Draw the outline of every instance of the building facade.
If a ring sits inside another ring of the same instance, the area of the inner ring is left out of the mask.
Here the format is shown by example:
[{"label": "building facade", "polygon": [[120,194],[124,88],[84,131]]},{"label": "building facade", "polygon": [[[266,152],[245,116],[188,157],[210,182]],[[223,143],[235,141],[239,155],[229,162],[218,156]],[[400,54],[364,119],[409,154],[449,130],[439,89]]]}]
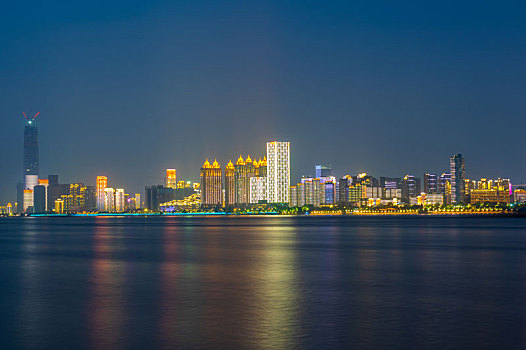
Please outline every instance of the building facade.
[{"label": "building facade", "polygon": [[270,203],[289,203],[290,177],[290,142],[275,142],[267,142],[267,201]]},{"label": "building facade", "polygon": [[207,159],[201,169],[201,204],[204,206],[222,206],[222,170],[216,159],[211,166]]},{"label": "building facade", "polygon": [[451,185],[451,204],[461,204],[465,203],[465,166],[464,159],[461,154],[457,154],[450,157],[450,163]]}]

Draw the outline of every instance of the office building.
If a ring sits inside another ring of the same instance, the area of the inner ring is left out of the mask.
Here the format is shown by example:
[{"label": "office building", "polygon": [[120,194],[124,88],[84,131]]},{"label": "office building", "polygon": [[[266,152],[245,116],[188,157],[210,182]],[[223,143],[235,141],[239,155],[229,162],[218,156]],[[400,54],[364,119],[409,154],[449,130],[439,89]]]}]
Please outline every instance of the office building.
[{"label": "office building", "polygon": [[97,176],[96,182],[97,194],[97,210],[100,211],[107,211],[109,210],[105,207],[106,199],[105,189],[106,189],[108,184],[108,180],[106,176]]},{"label": "office building", "polygon": [[176,173],[176,169],[166,169],[166,187],[175,189],[177,188]]},{"label": "office building", "polygon": [[423,178],[424,186],[423,184],[424,190],[423,188],[424,193],[429,194],[435,194],[439,193],[439,186],[440,188],[439,181],[439,176],[436,174],[432,174],[426,173]]},{"label": "office building", "polygon": [[222,173],[221,168],[216,159],[211,166],[207,159],[201,169],[201,204],[204,206],[222,206]]},{"label": "office building", "polygon": [[464,159],[461,154],[458,154],[450,157],[451,188],[451,204],[461,204],[465,203],[465,166]]},{"label": "office building", "polygon": [[416,198],[421,193],[421,189],[420,178],[419,178],[409,174],[405,176],[404,177],[402,181],[402,199],[405,203],[409,203],[409,198],[412,197]]},{"label": "office building", "polygon": [[270,203],[289,203],[290,177],[290,142],[273,142],[267,142],[267,201]]},{"label": "office building", "polygon": [[34,201],[33,208],[33,213],[36,213],[41,214],[46,212],[47,211],[46,207],[47,203],[46,192],[46,186],[42,185],[38,185],[34,187],[33,192]]}]

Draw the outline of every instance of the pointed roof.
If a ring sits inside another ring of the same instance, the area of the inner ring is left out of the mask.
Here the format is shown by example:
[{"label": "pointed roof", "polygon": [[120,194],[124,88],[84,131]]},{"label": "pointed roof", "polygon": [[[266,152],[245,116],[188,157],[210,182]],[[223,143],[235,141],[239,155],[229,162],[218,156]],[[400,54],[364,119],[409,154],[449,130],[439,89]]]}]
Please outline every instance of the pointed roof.
[{"label": "pointed roof", "polygon": [[236,163],[236,165],[245,165],[245,162],[242,157],[241,154],[240,155]]},{"label": "pointed roof", "polygon": [[250,155],[247,155],[246,161],[247,165],[248,163],[252,163],[252,158],[251,160]]},{"label": "pointed roof", "polygon": [[220,168],[220,167],[216,159],[214,159],[214,161],[212,165],[212,168]]},{"label": "pointed roof", "polygon": [[229,160],[229,162],[226,166],[227,169],[233,169],[234,167],[234,166],[231,160]]},{"label": "pointed roof", "polygon": [[203,165],[203,168],[208,168],[210,167],[210,163],[209,162],[207,158]]}]

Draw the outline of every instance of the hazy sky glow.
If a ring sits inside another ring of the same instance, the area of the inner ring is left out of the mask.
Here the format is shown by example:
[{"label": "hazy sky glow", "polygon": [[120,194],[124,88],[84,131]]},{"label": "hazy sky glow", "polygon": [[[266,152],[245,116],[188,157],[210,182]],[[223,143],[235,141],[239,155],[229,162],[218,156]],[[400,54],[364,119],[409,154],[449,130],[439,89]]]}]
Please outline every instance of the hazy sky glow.
[{"label": "hazy sky glow", "polygon": [[525,132],[526,90],[526,6],[524,1],[481,2],[477,1],[333,1],[220,2],[216,1],[127,1],[43,1],[9,2],[0,13],[0,140],[1,144],[0,203],[15,200],[16,184],[22,174],[23,111],[39,112],[41,175],[59,174],[61,182],[81,181],[94,185],[96,175],[108,175],[112,187],[124,187],[131,193],[144,191],[144,185],[160,183],[165,167],[177,167],[179,177],[197,181],[199,168],[205,157],[217,157],[221,164],[240,155],[264,156],[266,140],[291,140],[293,182],[303,174],[312,174],[315,163],[333,164],[337,175],[366,171],[377,177],[447,171],[449,154],[464,153],[468,178],[509,176],[515,184],[526,178]]}]

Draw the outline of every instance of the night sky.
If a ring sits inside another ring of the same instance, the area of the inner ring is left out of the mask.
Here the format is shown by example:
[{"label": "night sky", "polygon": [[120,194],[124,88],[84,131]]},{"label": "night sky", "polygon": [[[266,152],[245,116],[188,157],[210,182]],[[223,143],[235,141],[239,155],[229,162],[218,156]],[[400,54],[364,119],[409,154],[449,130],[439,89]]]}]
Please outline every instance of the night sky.
[{"label": "night sky", "polygon": [[266,140],[290,140],[293,182],[303,174],[314,174],[314,164],[332,164],[337,176],[365,171],[377,177],[448,171],[448,156],[461,152],[466,160],[466,177],[510,177],[513,183],[526,182],[526,6],[524,1],[277,1],[273,2],[167,1],[12,1],[4,4],[0,14],[0,140],[1,144],[0,203],[16,200],[16,182],[21,178],[24,122],[22,112],[39,112],[41,177],[57,173],[62,184],[79,181],[94,185],[96,175],[108,175],[111,187],[124,187],[129,193],[144,192],[144,185],[161,184],[165,167],[176,167],[179,178],[197,180],[204,157],[217,157],[221,164],[242,155],[264,156]]}]

